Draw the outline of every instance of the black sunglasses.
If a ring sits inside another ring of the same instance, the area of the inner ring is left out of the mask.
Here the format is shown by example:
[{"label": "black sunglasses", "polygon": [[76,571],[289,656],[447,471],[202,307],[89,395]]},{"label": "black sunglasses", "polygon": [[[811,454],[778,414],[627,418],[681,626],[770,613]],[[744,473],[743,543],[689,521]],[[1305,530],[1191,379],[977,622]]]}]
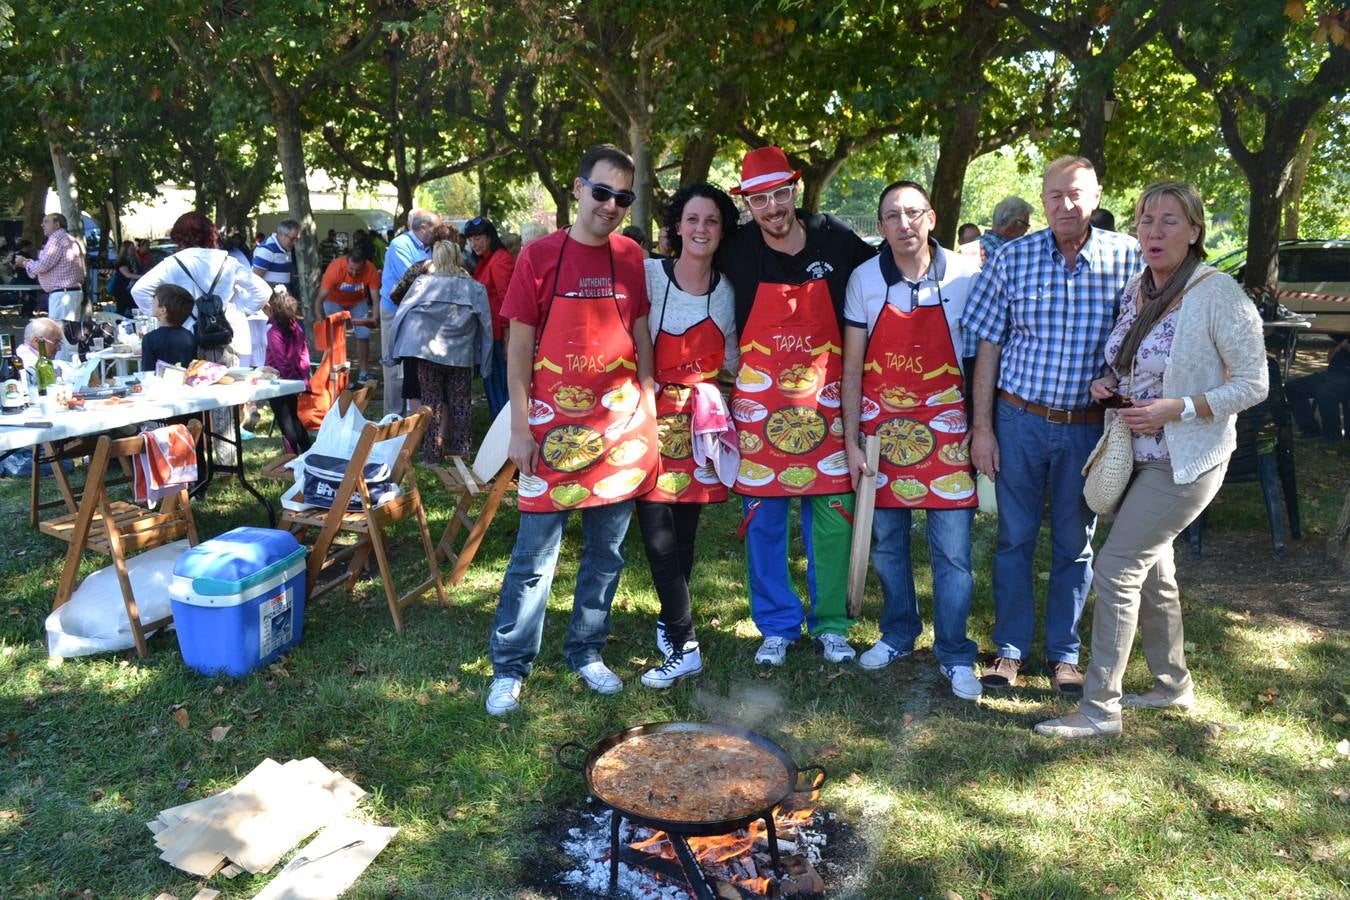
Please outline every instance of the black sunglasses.
[{"label": "black sunglasses", "polygon": [[612,197],[619,208],[628,208],[636,201],[636,194],[628,190],[615,190],[607,186],[591,182],[587,177],[578,175],[578,179],[586,186],[590,188],[593,199],[598,203],[607,203]]}]

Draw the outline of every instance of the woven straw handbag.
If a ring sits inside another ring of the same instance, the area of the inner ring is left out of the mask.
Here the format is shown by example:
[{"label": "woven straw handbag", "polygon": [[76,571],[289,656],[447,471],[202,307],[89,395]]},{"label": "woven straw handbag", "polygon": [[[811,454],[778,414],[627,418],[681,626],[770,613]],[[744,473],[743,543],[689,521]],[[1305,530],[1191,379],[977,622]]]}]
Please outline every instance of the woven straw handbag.
[{"label": "woven straw handbag", "polygon": [[[1113,514],[1118,507],[1132,476],[1134,466],[1132,433],[1117,411],[1111,410],[1113,414],[1082,470],[1085,479],[1083,493],[1086,503],[1093,512],[1100,515]],[[1132,371],[1130,385],[1134,379]],[[1126,397],[1130,393],[1127,386]]]}]

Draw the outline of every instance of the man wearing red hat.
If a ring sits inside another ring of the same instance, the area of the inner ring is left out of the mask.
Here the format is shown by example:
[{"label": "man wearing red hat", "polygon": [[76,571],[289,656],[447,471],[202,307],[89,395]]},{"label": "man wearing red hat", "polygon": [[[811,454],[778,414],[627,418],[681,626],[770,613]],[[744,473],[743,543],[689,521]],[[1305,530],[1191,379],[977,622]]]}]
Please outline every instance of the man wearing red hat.
[{"label": "man wearing red hat", "polygon": [[[808,213],[795,207],[800,172],[792,170],[781,148],[755,148],[743,158],[741,182],[730,193],[743,197],[757,228],[741,228],[721,247],[718,266],[735,289],[742,360],[731,402],[743,456],[735,487],[742,496],[752,616],[764,639],[755,657],[757,664],[782,665],[789,645],[800,636],[803,620],[829,662],[846,662],[856,655],[844,636],[853,623],[846,610],[847,560],[850,551],[852,499],[841,417],[842,323],[847,282],[854,268],[874,255],[874,250],[834,216]],[[789,503],[793,495],[801,496],[800,521],[806,552],[810,612],[806,617],[788,570]]]}]

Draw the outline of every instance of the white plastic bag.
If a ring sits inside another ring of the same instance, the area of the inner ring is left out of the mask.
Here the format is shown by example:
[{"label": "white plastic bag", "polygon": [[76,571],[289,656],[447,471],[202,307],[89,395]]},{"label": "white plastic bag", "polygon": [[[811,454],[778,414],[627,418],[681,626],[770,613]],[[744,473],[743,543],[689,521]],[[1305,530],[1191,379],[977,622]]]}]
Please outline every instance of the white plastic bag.
[{"label": "white plastic bag", "polygon": [[[345,415],[336,404],[325,415],[312,447],[286,464],[295,477],[293,485],[284,492],[280,501],[283,508],[294,512],[312,508],[303,501],[304,459],[310,454],[351,458],[360,439],[361,434],[368,421],[354,404],[349,404]],[[406,435],[378,442],[372,447],[367,463],[383,464],[392,468],[403,445]],[[396,413],[390,413],[379,420],[378,424],[383,425],[400,419]],[[387,502],[398,496],[400,491],[387,493]]]},{"label": "white plastic bag", "polygon": [[[48,651],[50,657],[68,658],[129,649],[135,645],[115,568],[110,565],[86,577],[68,602],[52,612],[46,619]],[[163,618],[171,613],[170,588],[173,578],[173,568],[179,555],[190,548],[186,540],[179,540],[127,559],[128,571],[142,624]]]}]

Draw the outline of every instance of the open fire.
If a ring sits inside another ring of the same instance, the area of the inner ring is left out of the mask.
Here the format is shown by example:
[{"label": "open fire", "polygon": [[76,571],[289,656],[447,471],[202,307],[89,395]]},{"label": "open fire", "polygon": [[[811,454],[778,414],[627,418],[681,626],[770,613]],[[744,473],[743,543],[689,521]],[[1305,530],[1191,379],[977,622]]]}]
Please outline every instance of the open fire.
[{"label": "open fire", "polygon": [[[803,797],[794,808],[791,800],[775,811],[774,830],[782,876],[775,880],[768,828],[763,820],[755,820],[747,827],[727,834],[704,837],[670,835],[663,831],[622,823],[620,833],[618,896],[674,900],[692,897],[725,900],[779,896],[808,897],[822,895],[826,887],[816,868],[828,840],[821,826],[834,815],[820,812]],[[564,881],[580,889],[602,894],[608,890],[610,866],[610,812],[603,810],[585,816],[583,826],[571,829],[563,848],[578,866],[564,875]],[[698,883],[691,885],[678,843],[684,842],[699,873]]]}]

